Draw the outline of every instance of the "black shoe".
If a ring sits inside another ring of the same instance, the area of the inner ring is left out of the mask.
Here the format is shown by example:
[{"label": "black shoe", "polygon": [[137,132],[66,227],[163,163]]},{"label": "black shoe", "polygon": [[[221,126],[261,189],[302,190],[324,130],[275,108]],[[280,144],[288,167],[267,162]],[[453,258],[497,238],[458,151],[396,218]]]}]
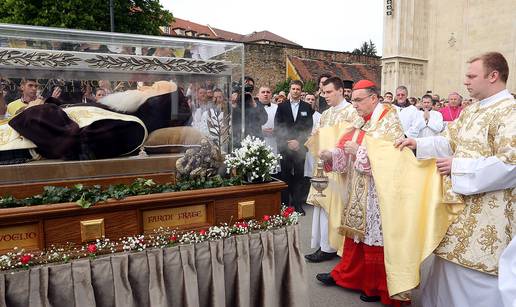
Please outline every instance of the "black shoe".
[{"label": "black shoe", "polygon": [[316,275],[316,279],[321,282],[325,285],[330,286],[336,285],[336,283],[330,273],[320,273]]},{"label": "black shoe", "polygon": [[317,263],[327,261],[332,259],[336,257],[337,255],[337,253],[336,252],[330,253],[325,252],[319,249],[319,250],[312,254],[308,255],[305,256],[306,259],[311,262]]},{"label": "black shoe", "polygon": [[304,209],[300,208],[299,209],[295,209],[296,212],[300,213],[301,216],[306,216],[306,211],[305,213]]},{"label": "black shoe", "polygon": [[314,252],[315,253],[305,255],[304,258],[310,261],[311,261],[312,258],[316,256],[321,249],[319,247],[319,249]]},{"label": "black shoe", "polygon": [[360,299],[365,302],[377,302],[381,300],[380,296],[369,296],[364,293],[361,293],[360,295]]}]

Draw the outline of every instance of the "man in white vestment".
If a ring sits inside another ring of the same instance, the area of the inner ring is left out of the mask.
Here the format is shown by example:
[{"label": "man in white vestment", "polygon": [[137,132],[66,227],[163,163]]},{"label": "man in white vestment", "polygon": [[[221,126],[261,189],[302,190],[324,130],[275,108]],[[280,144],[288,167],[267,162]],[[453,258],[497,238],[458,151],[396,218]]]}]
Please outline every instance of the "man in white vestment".
[{"label": "man in white vestment", "polygon": [[419,110],[413,105],[411,105],[408,99],[408,90],[405,86],[401,85],[396,90],[396,100],[394,103],[398,112],[399,117],[402,124],[403,129],[406,136],[414,138],[418,136],[419,130],[416,124],[416,120],[419,114]]},{"label": "man in white vestment", "polygon": [[516,307],[516,237],[514,237],[508,247],[505,249],[500,258],[499,265],[499,289],[501,293],[504,305],[503,307]]},{"label": "man in white vestment", "polygon": [[[329,174],[330,184],[325,192],[328,197],[320,198],[314,198],[315,189],[311,188],[307,203],[314,205],[312,228],[311,248],[319,248],[313,253],[304,256],[309,262],[320,262],[329,260],[337,256],[337,250],[342,247],[343,241],[343,237],[339,233],[341,212],[343,204],[340,196],[342,185],[335,174]],[[344,94],[345,88],[351,88],[353,84],[352,80],[345,83],[338,77],[330,77],[323,82],[321,91],[321,95],[324,97],[330,108],[323,112],[318,126],[316,126],[315,132],[320,127],[330,127],[344,121],[352,122],[354,118],[358,116],[350,102],[346,101]],[[314,163],[319,160],[314,158]]]},{"label": "man in white vestment", "polygon": [[516,183],[516,123],[515,100],[506,88],[509,71],[506,59],[499,52],[489,52],[470,60],[464,83],[471,96],[480,101],[463,110],[458,119],[448,124],[442,136],[399,140],[394,143],[399,148],[408,147],[415,150],[418,160],[437,157],[436,164],[439,172],[444,176],[451,176],[451,187],[454,192],[462,196],[465,207],[449,228],[444,238],[434,252],[437,256],[423,289],[421,300],[424,307],[503,306],[501,293],[498,287],[498,268],[500,256],[516,234],[516,211],[513,206]]},{"label": "man in white vestment", "polygon": [[444,128],[444,124],[443,117],[441,113],[433,110],[433,103],[431,95],[426,94],[422,98],[423,111],[419,111],[417,118],[416,116],[415,125],[418,129],[418,138],[438,135]]}]

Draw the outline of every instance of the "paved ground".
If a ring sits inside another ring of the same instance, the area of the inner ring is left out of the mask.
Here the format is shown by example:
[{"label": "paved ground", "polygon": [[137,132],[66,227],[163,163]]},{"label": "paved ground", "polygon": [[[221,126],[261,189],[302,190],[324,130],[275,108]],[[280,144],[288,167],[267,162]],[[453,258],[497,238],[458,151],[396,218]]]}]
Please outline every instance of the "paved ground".
[{"label": "paved ground", "polygon": [[[333,259],[335,260],[315,264],[307,262],[306,266],[307,270],[307,278],[310,294],[311,306],[316,307],[324,306],[325,307],[372,307],[385,306],[380,303],[368,303],[362,302],[359,298],[359,293],[341,288],[337,286],[329,287],[323,285],[315,279],[315,274],[323,272],[329,272],[338,262],[340,258]],[[313,207],[308,205],[307,204],[304,208],[307,214],[300,219],[300,232],[302,240],[301,250],[305,255],[314,251],[310,247],[311,227]]]}]

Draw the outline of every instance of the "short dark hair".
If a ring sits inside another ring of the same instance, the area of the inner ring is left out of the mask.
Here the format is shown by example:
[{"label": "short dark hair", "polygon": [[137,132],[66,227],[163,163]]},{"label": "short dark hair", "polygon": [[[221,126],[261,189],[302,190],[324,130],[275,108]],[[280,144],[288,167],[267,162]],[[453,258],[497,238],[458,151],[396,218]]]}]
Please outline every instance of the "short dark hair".
[{"label": "short dark hair", "polygon": [[478,56],[474,57],[469,60],[468,63],[472,63],[478,60],[482,61],[486,74],[484,78],[493,71],[497,71],[499,73],[501,81],[506,84],[508,79],[509,73],[509,69],[507,61],[501,53],[497,52],[488,52]]},{"label": "short dark hair", "polygon": [[255,82],[253,78],[249,76],[245,76],[244,78],[244,82],[251,81],[252,81],[253,84],[255,84]]},{"label": "short dark hair", "polygon": [[289,87],[290,89],[292,85],[299,85],[302,89],[303,85],[303,82],[300,80],[292,80],[290,83]]},{"label": "short dark hair", "polygon": [[212,91],[215,92],[223,92],[220,88],[216,88]]},{"label": "short dark hair", "polygon": [[324,73],[320,75],[317,82],[317,86],[319,85],[322,78],[329,78],[333,76],[329,73]]},{"label": "short dark hair", "polygon": [[424,95],[423,95],[421,99],[423,99],[427,98],[433,101],[433,99],[431,95],[427,94],[426,94]]},{"label": "short dark hair", "polygon": [[323,82],[323,85],[326,86],[330,84],[334,84],[333,85],[335,89],[336,90],[343,89],[344,86],[342,80],[338,77],[334,76],[329,78]]},{"label": "short dark hair", "polygon": [[392,92],[388,91],[389,92],[385,92],[384,95],[384,96],[390,94],[392,96],[394,96]]}]

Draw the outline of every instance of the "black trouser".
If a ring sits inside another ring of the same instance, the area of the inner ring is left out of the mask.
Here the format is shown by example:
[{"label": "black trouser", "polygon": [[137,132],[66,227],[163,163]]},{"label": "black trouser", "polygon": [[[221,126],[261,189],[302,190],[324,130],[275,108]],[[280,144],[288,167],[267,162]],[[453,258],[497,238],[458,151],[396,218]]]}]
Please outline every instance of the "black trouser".
[{"label": "black trouser", "polygon": [[295,207],[296,211],[302,209],[302,205],[304,202],[304,191],[303,187],[304,179],[304,169],[305,151],[301,150],[297,152],[291,151],[290,150],[286,152],[281,152],[282,158],[280,163],[281,169],[281,179],[286,182],[288,186],[288,189],[282,192],[282,203],[286,205],[290,204]]}]

